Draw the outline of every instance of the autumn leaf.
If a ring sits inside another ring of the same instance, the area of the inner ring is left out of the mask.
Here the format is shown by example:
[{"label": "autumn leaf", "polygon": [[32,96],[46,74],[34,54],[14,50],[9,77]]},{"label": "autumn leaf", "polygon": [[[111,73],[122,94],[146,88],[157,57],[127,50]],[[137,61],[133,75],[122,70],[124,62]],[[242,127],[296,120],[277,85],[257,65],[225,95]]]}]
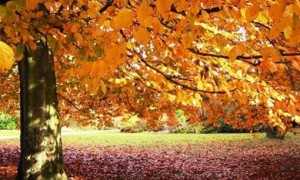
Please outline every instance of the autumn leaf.
[{"label": "autumn leaf", "polygon": [[273,73],[277,71],[278,71],[277,65],[275,63],[271,61],[269,61],[269,70]]},{"label": "autumn leaf", "polygon": [[150,33],[147,31],[148,30],[142,27],[140,27],[137,29],[136,30],[133,35],[134,35],[134,37],[139,44],[141,44],[145,45],[149,42],[150,38]]},{"label": "autumn leaf", "polygon": [[257,18],[255,17],[257,17],[260,10],[259,4],[257,3],[255,3],[255,4],[249,7],[246,11],[246,17],[248,21],[252,21],[253,20]]},{"label": "autumn leaf", "polygon": [[40,3],[40,0],[29,0],[31,1],[26,1],[26,9],[28,10],[32,10],[37,8],[38,7],[38,3]]},{"label": "autumn leaf", "polygon": [[270,47],[266,47],[266,48],[261,49],[261,53],[263,57],[263,58],[268,59],[268,58],[272,59],[273,62],[279,61],[281,59],[281,55],[278,49]]},{"label": "autumn leaf", "polygon": [[0,20],[5,18],[6,17],[8,12],[7,13],[7,9],[3,6],[0,6]]},{"label": "autumn leaf", "polygon": [[161,14],[163,14],[169,11],[170,11],[171,3],[172,3],[171,0],[158,0],[156,1],[157,11]]},{"label": "autumn leaf", "polygon": [[300,125],[300,116],[295,116],[294,119],[295,122]]},{"label": "autumn leaf", "polygon": [[290,39],[291,35],[292,37],[293,30],[291,26],[289,26],[285,28],[283,32],[284,32],[284,35],[286,39]]},{"label": "autumn leaf", "polygon": [[126,27],[130,26],[130,25],[133,20],[134,15],[132,11],[129,9],[122,9],[114,19],[113,23],[113,27],[116,29],[126,28]]},{"label": "autumn leaf", "polygon": [[14,55],[13,51],[8,45],[1,41],[0,42],[0,72],[7,72],[12,66],[14,62]]},{"label": "autumn leaf", "polygon": [[279,21],[281,18],[285,10],[285,4],[281,2],[282,3],[276,3],[271,6],[270,11],[270,17],[271,17],[273,21]]},{"label": "autumn leaf", "polygon": [[297,4],[296,2],[293,6],[293,9],[294,13],[298,15],[299,17],[300,15],[300,6],[299,1]]},{"label": "autumn leaf", "polygon": [[151,7],[149,6],[150,4],[147,0],[143,0],[137,11],[137,17],[138,21],[142,23],[145,19],[151,15],[153,11]]},{"label": "autumn leaf", "polygon": [[234,46],[229,52],[229,54],[228,55],[230,60],[233,61],[235,60],[238,55],[236,50]]},{"label": "autumn leaf", "polygon": [[292,61],[292,66],[299,71],[300,71],[300,66],[298,62],[294,61]]},{"label": "autumn leaf", "polygon": [[245,53],[247,49],[246,48],[244,44],[245,43],[239,43],[236,45],[230,50],[229,55],[228,55],[230,60],[232,61],[236,59],[236,57]]}]

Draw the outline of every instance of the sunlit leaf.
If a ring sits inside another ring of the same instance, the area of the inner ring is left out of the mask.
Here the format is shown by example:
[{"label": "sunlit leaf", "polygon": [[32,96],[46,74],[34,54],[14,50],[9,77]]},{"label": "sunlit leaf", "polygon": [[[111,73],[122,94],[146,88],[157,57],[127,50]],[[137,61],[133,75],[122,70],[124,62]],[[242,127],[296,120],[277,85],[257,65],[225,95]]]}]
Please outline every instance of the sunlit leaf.
[{"label": "sunlit leaf", "polygon": [[298,62],[294,61],[292,61],[292,63],[293,67],[299,71],[300,71],[300,66]]},{"label": "sunlit leaf", "polygon": [[151,7],[149,6],[150,4],[147,0],[143,0],[137,11],[137,18],[139,22],[143,22],[145,19],[151,15],[153,11]]},{"label": "sunlit leaf", "polygon": [[144,45],[148,43],[150,39],[150,33],[147,31],[148,30],[142,27],[139,27],[134,33],[134,37],[139,44],[144,44]]},{"label": "sunlit leaf", "polygon": [[114,19],[113,23],[113,27],[117,29],[125,28],[129,26],[133,20],[133,16],[134,16],[132,11],[129,9],[124,9],[120,10],[118,14]]},{"label": "sunlit leaf", "polygon": [[0,72],[6,72],[10,69],[11,69],[12,66],[14,62],[14,55],[13,51],[8,45],[1,41],[0,42]]}]

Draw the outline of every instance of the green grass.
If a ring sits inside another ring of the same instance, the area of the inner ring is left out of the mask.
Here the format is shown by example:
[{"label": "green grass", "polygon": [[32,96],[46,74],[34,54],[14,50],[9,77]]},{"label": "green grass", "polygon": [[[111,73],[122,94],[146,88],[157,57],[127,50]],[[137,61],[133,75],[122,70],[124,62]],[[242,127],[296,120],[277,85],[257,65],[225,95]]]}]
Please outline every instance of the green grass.
[{"label": "green grass", "polygon": [[[165,145],[165,146],[178,144],[183,145],[199,143],[211,142],[216,141],[222,142],[223,141],[256,141],[251,134],[247,133],[231,134],[169,134],[147,133],[119,133],[117,132],[113,133],[108,133],[81,134],[65,135],[62,138],[64,145],[90,145],[113,146],[150,146]],[[6,136],[19,135],[19,131],[0,131],[0,137]],[[19,144],[18,138],[13,140],[0,140],[0,143],[6,143],[15,145]],[[285,136],[287,140],[294,139],[299,139],[300,141],[300,136],[295,136],[290,134]],[[265,135],[263,134],[259,134],[259,139],[264,141]]]},{"label": "green grass", "polygon": [[20,131],[18,130],[0,130],[0,137],[11,136],[19,136],[20,135]]},{"label": "green grass", "polygon": [[[81,135],[63,136],[63,143],[67,145],[92,145],[115,146],[148,146],[163,145],[186,144],[197,143],[202,142],[221,141],[244,140],[253,140],[253,137],[249,134],[189,134],[168,134],[146,133],[103,133],[98,135],[92,134]],[[261,140],[265,135],[261,134],[260,136]]]}]

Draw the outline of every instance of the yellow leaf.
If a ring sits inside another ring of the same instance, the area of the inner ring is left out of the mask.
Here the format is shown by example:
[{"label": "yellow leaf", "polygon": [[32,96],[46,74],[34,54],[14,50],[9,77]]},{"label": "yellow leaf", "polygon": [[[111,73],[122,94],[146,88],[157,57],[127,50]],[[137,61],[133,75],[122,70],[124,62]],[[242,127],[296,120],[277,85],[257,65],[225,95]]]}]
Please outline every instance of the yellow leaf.
[{"label": "yellow leaf", "polygon": [[224,88],[224,90],[229,98],[233,97],[232,96],[232,93],[226,88]]},{"label": "yellow leaf", "polygon": [[176,96],[172,94],[167,93],[169,94],[167,94],[168,99],[170,102],[174,102],[176,100]]},{"label": "yellow leaf", "polygon": [[116,29],[126,28],[127,27],[132,23],[133,19],[134,16],[132,11],[129,9],[122,9],[114,19],[113,23],[113,27]]},{"label": "yellow leaf", "polygon": [[289,26],[285,28],[283,32],[284,32],[284,35],[286,39],[290,39],[291,36],[293,32],[293,29]]},{"label": "yellow leaf", "polygon": [[253,138],[253,139],[258,140],[260,137],[258,133],[251,133],[251,134]]},{"label": "yellow leaf", "polygon": [[259,12],[259,13],[258,17],[257,17],[260,22],[266,25],[268,22],[268,17],[267,19],[263,12]]},{"label": "yellow leaf", "polygon": [[145,28],[141,27],[139,27],[134,33],[134,37],[139,44],[143,44],[144,45],[148,43],[150,39],[150,34]]},{"label": "yellow leaf", "polygon": [[300,124],[300,116],[296,115],[294,118],[294,120],[299,126]]},{"label": "yellow leaf", "polygon": [[8,45],[1,41],[0,42],[0,72],[5,72],[11,68],[14,62],[14,55],[13,51]]},{"label": "yellow leaf", "polygon": [[102,92],[105,94],[107,93],[107,91],[105,83],[101,80],[100,79],[100,84]]},{"label": "yellow leaf", "polygon": [[137,11],[137,17],[138,21],[142,23],[145,19],[151,15],[153,10],[152,9],[149,5],[151,4],[146,0],[144,0],[141,4]]}]

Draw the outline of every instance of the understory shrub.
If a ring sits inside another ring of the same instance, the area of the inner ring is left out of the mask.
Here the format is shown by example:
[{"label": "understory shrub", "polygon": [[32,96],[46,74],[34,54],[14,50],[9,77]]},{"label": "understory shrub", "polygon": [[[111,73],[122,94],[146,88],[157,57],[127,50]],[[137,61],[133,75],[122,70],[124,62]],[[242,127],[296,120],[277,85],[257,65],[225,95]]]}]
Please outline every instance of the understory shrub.
[{"label": "understory shrub", "polygon": [[128,115],[128,117],[123,117],[125,118],[118,121],[120,122],[115,122],[117,128],[119,128],[121,132],[134,133],[141,132],[149,130],[148,129],[143,119],[140,118],[136,115]]},{"label": "understory shrub", "polygon": [[12,130],[16,129],[17,125],[17,118],[5,113],[0,113],[0,130]]},{"label": "understory shrub", "polygon": [[285,133],[287,132],[281,132],[277,126],[273,127],[271,127],[267,125],[265,127],[266,137],[270,139],[284,139]]},{"label": "understory shrub", "polygon": [[183,126],[182,126],[178,128],[174,131],[172,132],[174,133],[178,133],[187,134],[191,133],[189,134],[196,134],[203,133],[203,126],[200,124],[196,126],[191,125]]}]

